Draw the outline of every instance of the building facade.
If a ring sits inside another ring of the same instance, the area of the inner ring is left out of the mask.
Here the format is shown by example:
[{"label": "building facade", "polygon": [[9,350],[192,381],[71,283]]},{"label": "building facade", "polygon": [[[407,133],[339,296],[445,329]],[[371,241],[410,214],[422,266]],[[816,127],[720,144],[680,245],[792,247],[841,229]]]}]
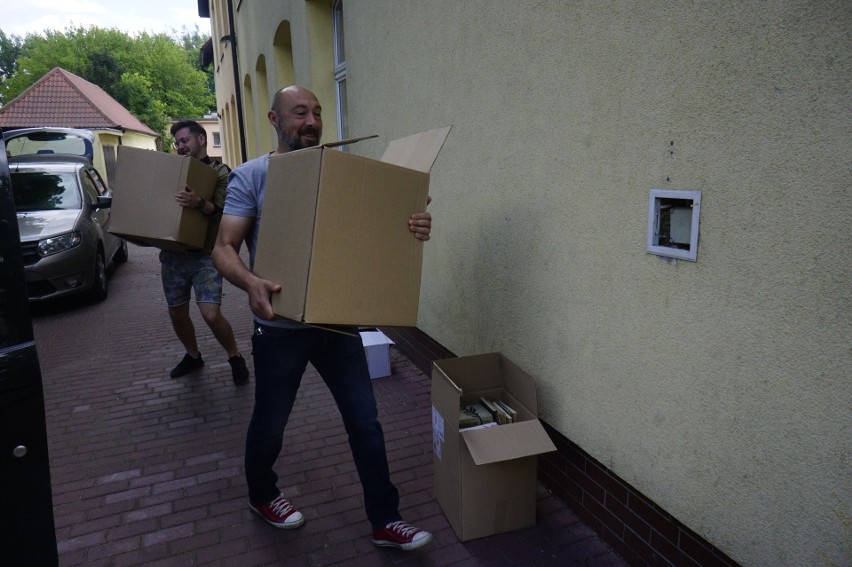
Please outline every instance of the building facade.
[{"label": "building facade", "polygon": [[630,561],[664,564],[847,565],[852,561],[852,478],[848,464],[852,435],[852,287],[850,277],[852,198],[849,154],[852,65],[852,9],[847,1],[614,2],[322,0],[201,0],[198,12],[211,17],[217,97],[225,162],[233,166],[276,147],[266,116],[275,89],[295,82],[310,87],[324,106],[324,141],[379,133],[351,150],[377,158],[389,140],[435,127],[454,125],[431,176],[433,238],[426,246],[418,329],[458,356],[499,350],[537,379],[540,414],[562,451],[542,461],[540,478]]}]

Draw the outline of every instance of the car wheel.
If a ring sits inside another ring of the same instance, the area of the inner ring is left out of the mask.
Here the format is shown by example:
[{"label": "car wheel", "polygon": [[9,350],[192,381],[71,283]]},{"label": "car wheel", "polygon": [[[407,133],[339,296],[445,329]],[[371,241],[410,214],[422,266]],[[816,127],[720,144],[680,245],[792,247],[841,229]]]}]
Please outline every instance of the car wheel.
[{"label": "car wheel", "polygon": [[116,252],[113,259],[114,263],[121,264],[127,262],[129,256],[128,251],[128,245],[126,240],[122,239]]},{"label": "car wheel", "polygon": [[107,281],[106,264],[103,252],[99,251],[96,257],[94,273],[94,281],[91,290],[91,295],[94,299],[99,301],[105,299],[107,296]]}]

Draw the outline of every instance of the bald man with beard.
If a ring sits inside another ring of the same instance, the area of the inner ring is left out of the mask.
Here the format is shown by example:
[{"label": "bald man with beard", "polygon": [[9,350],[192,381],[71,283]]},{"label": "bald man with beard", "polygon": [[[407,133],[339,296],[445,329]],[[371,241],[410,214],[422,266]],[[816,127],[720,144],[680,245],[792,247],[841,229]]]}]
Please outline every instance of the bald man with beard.
[{"label": "bald man with beard", "polygon": [[[252,340],[256,386],[254,407],[246,438],[245,467],[250,509],[271,525],[285,529],[296,528],[304,524],[304,516],[286,499],[277,486],[278,477],[273,468],[282,448],[283,436],[303,374],[309,362],[315,367],[333,395],[341,414],[363,490],[366,514],[373,527],[372,540],[375,545],[414,550],[430,542],[432,535],[403,521],[398,510],[400,496],[390,477],[384,440],[363,346],[355,327],[345,334],[309,326],[273,315],[270,296],[281,291],[281,286],[252,273],[266,184],[269,153],[236,167],[229,177],[227,196],[213,256],[215,266],[227,280],[246,292],[256,322]],[[322,132],[321,106],[316,96],[303,86],[289,86],[276,92],[268,118],[277,135],[277,154],[319,145]],[[412,214],[407,223],[414,239],[429,240],[432,216],[427,212]],[[251,263],[247,267],[238,254],[243,241],[247,244]]]}]

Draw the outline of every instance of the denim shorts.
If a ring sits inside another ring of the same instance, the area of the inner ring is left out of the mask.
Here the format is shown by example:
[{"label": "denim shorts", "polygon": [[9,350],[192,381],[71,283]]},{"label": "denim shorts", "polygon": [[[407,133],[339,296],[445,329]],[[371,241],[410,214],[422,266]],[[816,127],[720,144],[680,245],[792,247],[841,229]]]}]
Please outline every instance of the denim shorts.
[{"label": "denim shorts", "polygon": [[191,288],[195,290],[196,303],[210,303],[221,304],[223,278],[213,265],[211,255],[203,252],[177,252],[161,250],[159,257],[161,262],[161,274],[166,300],[169,307],[176,307],[189,302],[191,297]]}]

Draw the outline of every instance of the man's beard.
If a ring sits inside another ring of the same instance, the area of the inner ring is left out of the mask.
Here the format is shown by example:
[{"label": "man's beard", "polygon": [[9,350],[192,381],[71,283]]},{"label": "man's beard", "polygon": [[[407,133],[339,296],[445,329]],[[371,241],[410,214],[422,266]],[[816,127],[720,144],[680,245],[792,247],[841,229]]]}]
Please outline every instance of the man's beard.
[{"label": "man's beard", "polygon": [[[280,137],[286,146],[292,151],[314,146],[319,145],[319,133],[314,127],[306,127],[298,131],[294,137],[289,136],[287,132],[282,131]],[[301,138],[305,135],[313,135],[316,139],[316,143],[308,144],[303,144]]]}]

